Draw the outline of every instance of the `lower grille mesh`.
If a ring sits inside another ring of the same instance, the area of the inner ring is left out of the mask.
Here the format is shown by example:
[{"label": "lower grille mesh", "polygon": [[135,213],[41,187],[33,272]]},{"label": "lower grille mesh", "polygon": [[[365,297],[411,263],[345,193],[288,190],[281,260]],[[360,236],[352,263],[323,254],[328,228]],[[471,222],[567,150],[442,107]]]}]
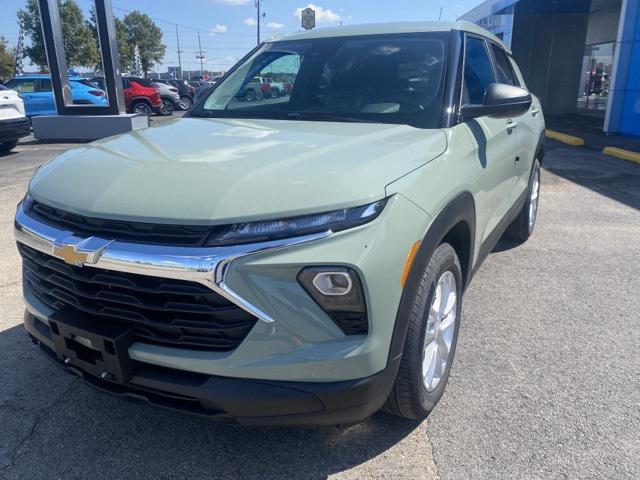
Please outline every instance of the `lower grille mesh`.
[{"label": "lower grille mesh", "polygon": [[97,322],[119,322],[133,327],[137,338],[147,341],[166,345],[213,350],[227,351],[236,348],[242,341],[256,322],[255,317],[206,287],[197,283],[86,267],[76,267],[19,243],[18,247],[23,260],[23,271],[25,286],[42,302],[55,310],[72,309],[90,317]]}]

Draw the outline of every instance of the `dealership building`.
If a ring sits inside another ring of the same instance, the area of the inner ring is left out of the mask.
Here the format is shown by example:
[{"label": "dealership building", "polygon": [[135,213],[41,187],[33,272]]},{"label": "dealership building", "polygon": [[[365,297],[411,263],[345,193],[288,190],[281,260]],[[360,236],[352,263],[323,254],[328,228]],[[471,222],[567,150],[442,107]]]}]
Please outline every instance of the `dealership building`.
[{"label": "dealership building", "polygon": [[640,0],[487,0],[460,18],[478,24],[500,37],[511,50],[523,73],[529,89],[540,97],[546,114],[584,114],[598,120],[605,132],[625,134],[640,137]]}]

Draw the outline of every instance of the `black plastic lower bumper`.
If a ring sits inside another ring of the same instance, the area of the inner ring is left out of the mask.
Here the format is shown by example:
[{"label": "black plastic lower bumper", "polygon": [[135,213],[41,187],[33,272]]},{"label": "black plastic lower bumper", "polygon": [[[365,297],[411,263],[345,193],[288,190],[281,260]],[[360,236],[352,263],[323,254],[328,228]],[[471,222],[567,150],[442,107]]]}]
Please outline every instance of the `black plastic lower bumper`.
[{"label": "black plastic lower bumper", "polygon": [[11,141],[27,136],[31,133],[31,129],[29,119],[22,117],[24,118],[0,120],[0,142]]},{"label": "black plastic lower bumper", "polygon": [[[49,326],[26,310],[24,321],[25,327],[32,339],[51,360],[69,372],[75,374],[91,385],[103,391],[137,401],[209,418],[213,420],[251,425],[276,425],[307,426],[352,424],[364,420],[380,408],[389,394],[398,369],[399,358],[389,364],[385,370],[369,377],[347,381],[331,382],[305,382],[271,381],[212,376],[159,367],[128,360],[126,380],[121,382],[109,375],[104,378],[89,369],[81,368],[82,362],[77,360],[75,351],[71,352],[60,346],[60,332],[53,333]],[[78,358],[84,353],[78,350]]]}]

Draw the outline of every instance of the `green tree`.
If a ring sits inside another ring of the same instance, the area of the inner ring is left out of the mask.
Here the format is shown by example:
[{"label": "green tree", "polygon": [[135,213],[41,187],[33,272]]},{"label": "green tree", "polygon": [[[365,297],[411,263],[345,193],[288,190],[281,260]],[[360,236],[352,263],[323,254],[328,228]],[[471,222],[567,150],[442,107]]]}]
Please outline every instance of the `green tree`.
[{"label": "green tree", "polygon": [[[133,46],[130,42],[128,32],[122,20],[114,16],[114,21],[120,61],[120,68],[124,71],[129,70],[133,64]],[[97,45],[98,44],[97,23],[95,9],[92,5],[90,12],[90,17],[87,22],[87,26],[91,31]],[[99,58],[96,67],[102,68]]]},{"label": "green tree", "polygon": [[[91,31],[86,24],[83,13],[75,0],[59,0],[59,9],[67,63],[69,67],[81,66],[88,67],[94,67],[99,61],[99,55],[96,41]],[[28,0],[25,8],[17,11],[18,19],[22,22],[26,36],[30,38],[30,45],[25,50],[32,63],[36,65],[42,70],[48,69],[41,28],[39,11],[36,0]]]},{"label": "green tree", "polygon": [[153,21],[149,16],[138,11],[133,11],[125,16],[122,21],[127,34],[127,41],[131,48],[131,60],[133,60],[133,50],[136,44],[139,50],[142,68],[145,76],[153,68],[154,64],[160,62],[163,58],[165,54],[166,48],[162,41],[162,31]]},{"label": "green tree", "polygon": [[15,57],[14,52],[11,51],[8,46],[8,41],[4,37],[0,36],[0,81],[5,81],[10,78],[13,77],[15,69]]}]

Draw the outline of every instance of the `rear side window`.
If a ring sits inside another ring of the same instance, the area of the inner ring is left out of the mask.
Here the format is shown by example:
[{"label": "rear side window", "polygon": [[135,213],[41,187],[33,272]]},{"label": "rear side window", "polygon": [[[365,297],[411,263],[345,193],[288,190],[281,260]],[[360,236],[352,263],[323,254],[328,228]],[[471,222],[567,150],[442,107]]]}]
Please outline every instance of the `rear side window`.
[{"label": "rear side window", "polygon": [[130,81],[132,81],[144,87],[153,88],[154,86],[153,82],[151,80],[143,78],[137,77],[130,77]]},{"label": "rear side window", "polygon": [[500,83],[512,85],[518,86],[517,80],[512,69],[508,58],[505,52],[501,48],[494,44],[491,44],[496,61],[497,81]]},{"label": "rear side window", "polygon": [[41,92],[48,92],[52,91],[52,87],[51,80],[49,79],[40,79],[40,83],[39,90]]},{"label": "rear side window", "polygon": [[484,41],[478,38],[472,37],[467,37],[466,42],[464,73],[463,103],[482,104],[484,100],[484,95],[487,88],[490,84],[496,82],[491,62]]},{"label": "rear side window", "polygon": [[9,82],[10,88],[14,89],[20,93],[31,93],[35,92],[35,80],[17,80],[14,85],[11,85],[11,82]]}]

